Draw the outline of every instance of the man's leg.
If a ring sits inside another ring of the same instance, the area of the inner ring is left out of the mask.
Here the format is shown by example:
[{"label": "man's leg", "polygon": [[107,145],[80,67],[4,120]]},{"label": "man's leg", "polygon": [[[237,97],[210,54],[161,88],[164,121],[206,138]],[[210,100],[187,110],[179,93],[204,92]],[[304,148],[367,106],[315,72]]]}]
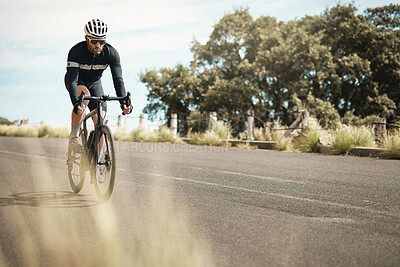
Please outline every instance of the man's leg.
[{"label": "man's leg", "polygon": [[[80,144],[78,136],[79,134],[80,126],[84,118],[85,114],[85,109],[89,102],[90,101],[84,101],[84,107],[82,107],[82,112],[77,114],[72,109],[71,118],[71,128],[69,144],[72,149],[80,149]],[[90,93],[86,86],[82,85],[78,85],[78,94],[80,95],[82,91],[85,91],[85,96],[90,96]]]},{"label": "man's leg", "polygon": [[[90,86],[90,91],[92,96],[96,96],[99,97],[105,94],[102,86],[101,80],[99,80],[95,82]],[[104,136],[102,136],[99,142],[99,146],[98,151],[102,151],[104,142],[105,141]],[[103,119],[106,117],[107,105],[105,102],[103,106],[103,111],[101,115]],[[97,125],[98,118],[99,114],[95,114],[92,118],[95,128]],[[90,103],[90,109],[92,110],[96,108],[95,103]],[[101,156],[102,155],[99,155],[99,159]]]}]

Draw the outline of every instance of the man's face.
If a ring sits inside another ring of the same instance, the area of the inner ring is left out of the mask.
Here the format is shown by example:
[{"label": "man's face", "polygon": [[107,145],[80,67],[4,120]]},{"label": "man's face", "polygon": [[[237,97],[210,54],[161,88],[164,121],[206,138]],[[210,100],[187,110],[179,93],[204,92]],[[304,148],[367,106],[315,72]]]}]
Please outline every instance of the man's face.
[{"label": "man's face", "polygon": [[106,39],[104,38],[100,38],[90,37],[86,36],[87,46],[90,52],[91,52],[94,54],[100,54],[104,46]]}]

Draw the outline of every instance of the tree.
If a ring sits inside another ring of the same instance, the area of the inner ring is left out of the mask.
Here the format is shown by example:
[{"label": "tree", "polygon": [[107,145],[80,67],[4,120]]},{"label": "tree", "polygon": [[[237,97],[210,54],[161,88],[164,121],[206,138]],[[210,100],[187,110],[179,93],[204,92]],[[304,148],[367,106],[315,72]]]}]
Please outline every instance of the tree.
[{"label": "tree", "polygon": [[199,91],[201,91],[204,102],[199,105],[202,112],[217,112],[221,116],[231,123],[234,134],[244,130],[245,120],[242,116],[248,109],[254,109],[255,104],[252,99],[257,93],[253,83],[253,73],[251,61],[253,60],[255,54],[248,44],[252,41],[251,36],[251,30],[253,23],[252,17],[249,14],[247,9],[238,9],[232,14],[226,14],[215,26],[209,40],[204,46],[195,41],[192,50],[194,53],[194,60],[192,65],[197,75],[202,80]]},{"label": "tree", "polygon": [[[400,32],[399,5],[391,5],[380,8],[369,9],[362,15],[357,13],[354,4],[344,5],[337,4],[319,16],[307,16],[301,19],[287,22],[278,22],[275,18],[264,16],[254,20],[246,9],[237,9],[226,15],[215,25],[208,41],[204,45],[195,40],[192,45],[193,59],[189,68],[179,65],[172,69],[163,69],[151,71],[141,75],[141,79],[147,86],[149,90],[148,98],[149,102],[145,109],[153,118],[158,112],[186,114],[192,113],[191,120],[209,112],[215,112],[232,126],[233,134],[238,134],[244,130],[246,120],[245,115],[252,108],[259,120],[265,122],[278,117],[287,125],[293,122],[297,107],[293,98],[297,98],[308,108],[315,111],[317,117],[323,120],[323,125],[329,127],[337,122],[339,116],[351,114],[359,117],[388,116],[393,119],[397,115],[400,119],[400,109],[396,108],[396,103],[400,103]],[[201,130],[204,125],[192,127]]]},{"label": "tree", "polygon": [[181,65],[177,65],[174,69],[163,68],[158,71],[152,70],[140,75],[140,80],[148,87],[148,93],[147,97],[148,103],[144,109],[144,112],[148,114],[150,119],[155,119],[160,112],[164,112],[166,117],[169,118],[172,113],[176,113],[184,117],[189,115],[192,107],[196,107],[201,100],[201,95],[198,90],[199,79],[195,77],[189,69]]},{"label": "tree", "polygon": [[[387,60],[388,57],[394,59],[398,53],[398,43],[396,46],[393,35],[387,35],[385,31],[376,27],[373,23],[364,16],[355,14],[356,8],[351,4],[344,6],[338,5],[324,12],[322,23],[318,24],[325,30],[321,43],[329,47],[331,51],[336,70],[340,83],[333,82],[338,88],[333,88],[335,92],[331,101],[339,111],[341,117],[348,111],[353,110],[356,115],[365,117],[372,114],[378,110],[383,110],[385,109],[393,111],[393,106],[390,101],[380,101],[385,94],[390,98],[398,95],[397,89],[393,92],[394,88],[398,88],[399,82],[398,75],[392,75],[387,73],[395,70],[398,66],[396,60]],[[370,106],[378,106],[378,109],[371,109]],[[380,16],[377,12],[374,16]]]},{"label": "tree", "polygon": [[[376,8],[369,8],[365,13],[368,21],[374,25],[375,25],[376,35],[370,49],[368,54],[371,59],[371,66],[374,83],[375,81],[378,85],[380,94],[380,99],[377,100],[377,104],[381,106],[381,109],[388,109],[390,115],[391,113],[393,119],[396,114],[399,119],[400,115],[400,105],[395,114],[393,111],[397,108],[391,104],[400,103],[400,71],[400,45],[399,41],[400,37],[400,5],[392,5]],[[389,101],[383,101],[384,103],[388,103],[388,105],[384,104],[382,105],[381,97],[386,97]]]}]

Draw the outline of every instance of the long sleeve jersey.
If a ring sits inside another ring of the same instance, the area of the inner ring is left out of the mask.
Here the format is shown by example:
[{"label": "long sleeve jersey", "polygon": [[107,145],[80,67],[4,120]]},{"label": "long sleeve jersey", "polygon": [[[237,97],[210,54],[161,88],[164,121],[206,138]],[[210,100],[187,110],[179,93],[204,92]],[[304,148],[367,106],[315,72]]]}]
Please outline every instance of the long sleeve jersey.
[{"label": "long sleeve jersey", "polygon": [[86,41],[82,41],[71,48],[68,55],[67,64],[67,71],[65,77],[65,84],[71,98],[72,103],[76,104],[78,100],[78,80],[81,80],[85,83],[92,83],[100,79],[104,70],[109,66],[110,66],[114,86],[117,96],[125,96],[126,92],[122,76],[122,72],[119,55],[116,49],[106,42],[100,54],[92,54],[87,47]]}]

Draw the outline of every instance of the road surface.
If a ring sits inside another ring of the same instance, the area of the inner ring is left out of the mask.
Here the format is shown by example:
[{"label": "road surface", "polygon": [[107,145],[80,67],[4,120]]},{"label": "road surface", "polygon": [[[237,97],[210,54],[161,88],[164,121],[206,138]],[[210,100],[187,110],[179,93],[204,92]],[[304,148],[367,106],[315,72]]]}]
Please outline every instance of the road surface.
[{"label": "road surface", "polygon": [[93,187],[87,180],[81,193],[74,195],[69,186],[65,161],[67,139],[0,138],[0,265],[21,266],[234,266],[400,266],[400,161],[377,159],[227,148],[164,144],[116,142],[117,158],[117,179],[112,198],[104,204],[98,201]]}]

